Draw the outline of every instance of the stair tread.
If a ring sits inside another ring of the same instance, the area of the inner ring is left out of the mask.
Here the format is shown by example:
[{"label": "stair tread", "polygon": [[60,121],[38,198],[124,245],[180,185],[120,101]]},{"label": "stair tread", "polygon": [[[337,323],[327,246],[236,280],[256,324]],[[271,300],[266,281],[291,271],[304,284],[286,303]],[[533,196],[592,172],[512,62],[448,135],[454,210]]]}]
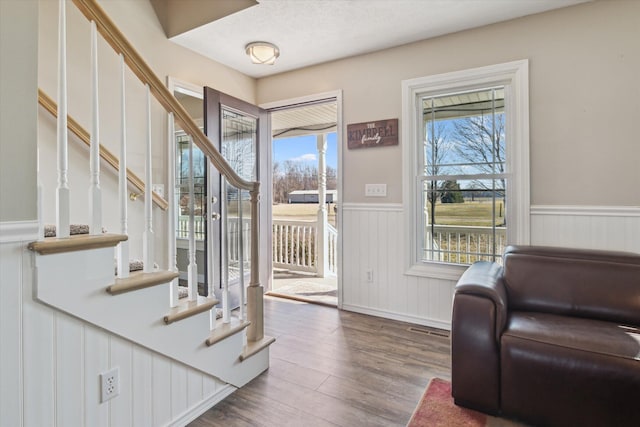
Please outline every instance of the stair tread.
[{"label": "stair tread", "polygon": [[262,350],[266,348],[275,342],[275,337],[265,336],[260,340],[254,341],[249,341],[245,346],[239,358],[242,362],[243,361],[254,355],[258,353]]},{"label": "stair tread", "polygon": [[97,235],[83,234],[73,235],[69,237],[50,237],[38,241],[32,242],[27,246],[31,250],[39,253],[42,255],[67,252],[92,249],[110,247],[115,247],[119,242],[128,240],[128,235],[106,233]]},{"label": "stair tread", "polygon": [[190,301],[184,299],[179,301],[178,306],[172,308],[168,314],[164,316],[164,321],[167,325],[172,323],[209,310],[219,303],[217,299],[209,297],[198,296],[196,300]]},{"label": "stair tread", "polygon": [[218,342],[243,330],[251,324],[251,322],[247,320],[241,320],[236,318],[232,318],[230,322],[231,323],[217,322],[216,329],[212,331],[208,337],[205,342],[207,346],[211,346]]},{"label": "stair tread", "polygon": [[129,277],[125,278],[116,279],[114,284],[107,287],[107,292],[113,295],[136,290],[167,283],[178,277],[179,273],[171,271],[157,271],[146,273],[141,271],[132,273]]}]

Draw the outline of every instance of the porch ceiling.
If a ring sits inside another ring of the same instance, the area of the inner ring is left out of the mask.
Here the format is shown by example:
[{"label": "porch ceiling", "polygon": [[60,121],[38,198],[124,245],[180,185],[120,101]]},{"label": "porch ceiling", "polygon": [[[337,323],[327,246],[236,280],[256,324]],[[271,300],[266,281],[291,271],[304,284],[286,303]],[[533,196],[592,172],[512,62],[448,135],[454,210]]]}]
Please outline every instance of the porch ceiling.
[{"label": "porch ceiling", "polygon": [[272,112],[272,134],[274,139],[291,137],[305,135],[335,132],[336,128],[337,106],[335,102],[307,105],[291,109],[286,109]]}]

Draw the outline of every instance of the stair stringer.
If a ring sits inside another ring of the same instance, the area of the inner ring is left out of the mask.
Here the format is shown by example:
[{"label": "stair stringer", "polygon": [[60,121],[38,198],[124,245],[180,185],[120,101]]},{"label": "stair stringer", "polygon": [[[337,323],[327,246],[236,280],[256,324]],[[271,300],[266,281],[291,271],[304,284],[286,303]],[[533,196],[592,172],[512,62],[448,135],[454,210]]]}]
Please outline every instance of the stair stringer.
[{"label": "stair stringer", "polygon": [[163,318],[169,311],[169,283],[114,296],[108,294],[106,289],[114,280],[114,248],[100,248],[72,252],[44,255],[34,253],[34,299],[54,308],[81,319],[138,344],[217,378],[236,387],[241,387],[269,367],[269,348],[242,362],[239,357],[244,347],[244,331],[231,336],[210,347],[205,342],[209,334],[209,312],[201,313],[169,325],[164,324]]}]

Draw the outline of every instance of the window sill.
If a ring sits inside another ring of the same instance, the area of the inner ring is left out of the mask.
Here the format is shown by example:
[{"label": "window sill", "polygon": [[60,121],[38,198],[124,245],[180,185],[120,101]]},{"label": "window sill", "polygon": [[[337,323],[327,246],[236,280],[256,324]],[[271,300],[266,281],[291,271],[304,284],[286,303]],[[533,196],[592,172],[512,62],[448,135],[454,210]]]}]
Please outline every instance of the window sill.
[{"label": "window sill", "polygon": [[410,266],[408,270],[406,270],[404,274],[410,276],[457,281],[460,277],[467,269],[470,265],[459,265],[430,262],[425,262],[423,263],[417,263]]}]

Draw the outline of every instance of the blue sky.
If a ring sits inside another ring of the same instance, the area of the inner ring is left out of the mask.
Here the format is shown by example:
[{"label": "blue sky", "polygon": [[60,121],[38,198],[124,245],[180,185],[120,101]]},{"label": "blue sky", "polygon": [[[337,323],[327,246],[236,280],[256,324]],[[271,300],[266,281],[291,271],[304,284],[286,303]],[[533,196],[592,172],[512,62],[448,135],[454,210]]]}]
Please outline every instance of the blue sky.
[{"label": "blue sky", "polygon": [[[311,163],[317,166],[317,160],[316,135],[273,139],[273,161],[282,163],[287,160],[291,160]],[[337,137],[335,132],[327,135],[327,149],[326,158],[327,166],[337,169]]]}]

